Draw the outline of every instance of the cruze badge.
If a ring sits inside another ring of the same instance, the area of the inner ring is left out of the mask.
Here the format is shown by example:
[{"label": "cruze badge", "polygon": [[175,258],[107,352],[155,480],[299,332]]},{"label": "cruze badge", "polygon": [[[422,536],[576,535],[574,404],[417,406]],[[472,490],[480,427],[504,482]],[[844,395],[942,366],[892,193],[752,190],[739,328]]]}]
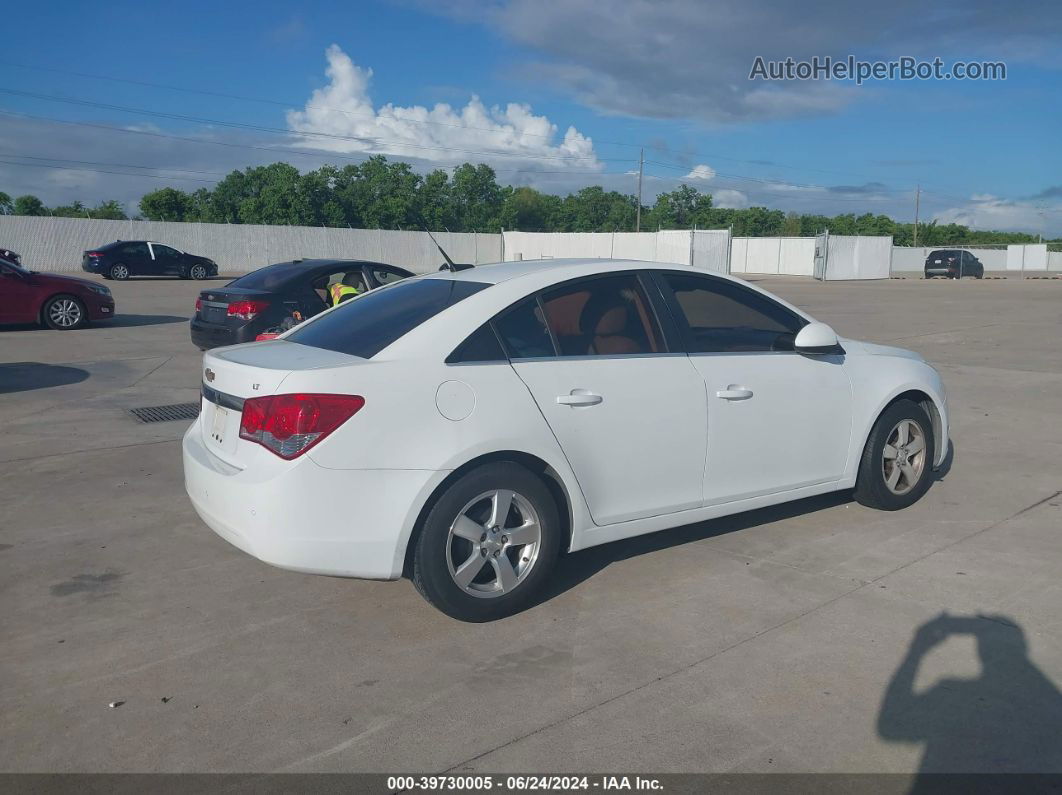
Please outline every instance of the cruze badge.
[{"label": "cruze badge", "polygon": [[205,377],[208,382],[213,382],[215,378],[215,373],[210,368],[206,368],[204,372]]}]

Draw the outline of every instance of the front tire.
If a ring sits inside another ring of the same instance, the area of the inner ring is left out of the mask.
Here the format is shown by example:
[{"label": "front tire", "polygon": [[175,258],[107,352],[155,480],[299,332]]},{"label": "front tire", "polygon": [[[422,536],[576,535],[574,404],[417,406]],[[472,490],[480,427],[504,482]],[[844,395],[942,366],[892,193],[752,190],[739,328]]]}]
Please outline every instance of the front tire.
[{"label": "front tire", "polygon": [[867,441],[860,464],[854,496],[863,505],[881,510],[898,510],[910,506],[923,496],[930,486],[935,442],[931,420],[924,409],[915,402],[906,399],[894,402],[885,409],[875,424]]},{"label": "front tire", "polygon": [[46,301],[42,309],[42,318],[45,325],[49,328],[56,330],[72,330],[81,328],[87,325],[88,319],[85,305],[78,298],[68,295],[58,295],[50,298]]},{"label": "front tire", "polygon": [[482,622],[505,617],[527,607],[550,575],[559,552],[562,534],[557,506],[548,488],[538,476],[512,461],[484,465],[466,473],[450,485],[428,513],[413,554],[413,583],[422,596],[439,610],[461,621]]},{"label": "front tire", "polygon": [[205,280],[209,275],[206,266],[200,264],[196,264],[191,267],[189,271],[192,279],[197,280]]}]

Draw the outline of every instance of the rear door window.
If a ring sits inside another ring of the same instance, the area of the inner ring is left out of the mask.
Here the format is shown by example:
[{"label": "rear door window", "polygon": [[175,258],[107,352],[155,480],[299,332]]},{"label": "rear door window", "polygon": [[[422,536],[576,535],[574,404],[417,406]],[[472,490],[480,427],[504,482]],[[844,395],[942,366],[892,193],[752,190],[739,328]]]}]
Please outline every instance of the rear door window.
[{"label": "rear door window", "polygon": [[495,322],[497,330],[505,345],[508,355],[515,359],[555,357],[557,353],[545,322],[543,312],[536,299],[532,298],[523,301],[499,316]]},{"label": "rear door window", "polygon": [[663,353],[662,339],[650,306],[637,277],[631,273],[583,280],[544,293],[541,298],[544,315],[561,356],[588,356]]},{"label": "rear door window", "polygon": [[485,283],[446,279],[421,279],[403,281],[388,287],[368,292],[292,332],[286,339],[301,344],[335,351],[368,359],[435,315],[489,286]]}]

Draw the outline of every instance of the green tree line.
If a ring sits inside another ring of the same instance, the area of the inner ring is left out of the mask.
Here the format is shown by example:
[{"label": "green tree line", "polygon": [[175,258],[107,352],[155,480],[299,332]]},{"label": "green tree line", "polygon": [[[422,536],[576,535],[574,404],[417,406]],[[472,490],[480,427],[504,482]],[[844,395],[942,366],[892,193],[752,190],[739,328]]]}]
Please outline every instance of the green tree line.
[{"label": "green tree line", "polygon": [[[187,192],[167,186],[144,195],[139,203],[140,217],[150,220],[222,223],[397,229],[447,229],[454,232],[512,230],[558,232],[635,231],[637,197],[593,185],[563,197],[527,187],[500,185],[490,165],[465,163],[452,171],[436,170],[421,176],[409,164],[374,155],[364,162],[341,167],[329,165],[304,173],[284,162],[234,171],[211,188]],[[735,236],[813,236],[825,230],[842,235],[892,235],[897,246],[914,243],[914,226],[874,213],[835,215],[801,214],[762,207],[735,209],[714,207],[711,194],[682,183],[677,189],[659,194],[653,204],[641,207],[641,229],[732,229]],[[971,230],[964,225],[931,223],[918,225],[918,243],[924,245],[1037,242],[1030,234]],[[91,209],[77,202],[69,206],[48,208],[35,196],[8,197],[0,192],[0,212],[21,215],[50,215],[97,218],[127,218],[118,202],[109,200]]]}]

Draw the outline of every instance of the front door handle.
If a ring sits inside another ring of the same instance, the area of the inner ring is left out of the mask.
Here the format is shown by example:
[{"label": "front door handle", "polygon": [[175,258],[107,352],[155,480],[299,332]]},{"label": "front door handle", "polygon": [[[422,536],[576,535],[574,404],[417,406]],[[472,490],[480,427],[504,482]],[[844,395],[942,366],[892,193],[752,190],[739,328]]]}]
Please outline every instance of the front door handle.
[{"label": "front door handle", "polygon": [[603,397],[584,389],[572,389],[569,395],[565,395],[557,396],[556,400],[558,404],[579,407],[591,406],[599,404],[603,401]]},{"label": "front door handle", "polygon": [[749,399],[753,396],[753,391],[731,383],[725,390],[720,390],[715,393],[718,398],[730,401],[737,401]]}]

